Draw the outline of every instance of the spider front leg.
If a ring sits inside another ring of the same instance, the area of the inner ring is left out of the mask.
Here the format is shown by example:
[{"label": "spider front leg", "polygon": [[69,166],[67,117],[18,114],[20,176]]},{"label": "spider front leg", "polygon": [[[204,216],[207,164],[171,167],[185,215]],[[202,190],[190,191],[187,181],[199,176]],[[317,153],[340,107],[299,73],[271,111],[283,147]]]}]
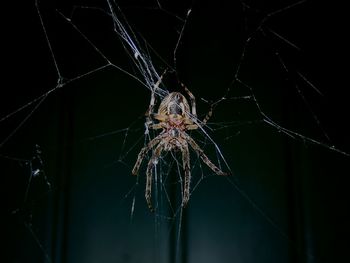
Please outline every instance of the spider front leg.
[{"label": "spider front leg", "polygon": [[211,103],[209,111],[205,117],[202,122],[202,126],[203,124],[204,126],[211,117],[213,112],[213,106]]},{"label": "spider front leg", "polygon": [[210,108],[210,109],[206,116],[205,117],[201,122],[197,124],[198,123],[194,124],[190,124],[186,126],[186,130],[193,130],[198,129],[198,128],[203,126],[206,125],[207,121],[209,120],[212,115],[213,109],[212,104]]},{"label": "spider front leg", "polygon": [[151,116],[153,114],[153,110],[156,100],[155,94],[155,90],[152,90],[151,98],[149,107],[148,108],[145,114],[146,118],[146,124],[145,122],[146,130],[145,134],[149,133],[148,132],[148,128],[152,125],[153,122]]},{"label": "spider front leg", "polygon": [[[205,125],[212,115],[213,109],[213,105],[210,105],[210,107],[209,111],[200,124],[197,123],[196,103],[196,99],[195,97],[189,89],[184,84],[180,82],[180,84],[187,93],[190,98],[192,118],[195,119],[195,124],[193,124],[187,125],[186,129],[189,130],[191,130],[198,129],[199,125],[204,125]],[[200,122],[199,119],[198,122]]]},{"label": "spider front leg", "polygon": [[167,72],[167,69],[166,69],[159,78],[157,82],[154,85],[152,90],[150,103],[148,108],[145,114],[146,118],[146,129],[147,129],[153,124],[152,117],[153,111],[156,101],[156,92],[160,85],[164,76]]},{"label": "spider front leg", "polygon": [[186,91],[190,98],[191,104],[191,112],[193,116],[191,117],[196,118],[197,118],[196,107],[196,99],[194,95],[192,93],[184,84],[180,82],[180,84],[184,89]]}]

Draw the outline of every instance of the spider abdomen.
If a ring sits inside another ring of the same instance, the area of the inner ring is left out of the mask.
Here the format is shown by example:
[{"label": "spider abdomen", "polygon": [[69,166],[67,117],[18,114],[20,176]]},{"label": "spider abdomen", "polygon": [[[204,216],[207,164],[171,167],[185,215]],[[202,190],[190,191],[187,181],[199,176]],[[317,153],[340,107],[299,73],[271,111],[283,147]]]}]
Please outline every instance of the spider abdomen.
[{"label": "spider abdomen", "polygon": [[170,103],[168,110],[168,114],[182,115],[183,114],[183,110],[179,104],[177,103],[172,103],[171,105]]},{"label": "spider abdomen", "polygon": [[187,100],[181,93],[177,92],[172,92],[165,97],[161,103],[159,107],[158,113],[164,115],[176,115],[185,116],[190,110],[190,108]]}]

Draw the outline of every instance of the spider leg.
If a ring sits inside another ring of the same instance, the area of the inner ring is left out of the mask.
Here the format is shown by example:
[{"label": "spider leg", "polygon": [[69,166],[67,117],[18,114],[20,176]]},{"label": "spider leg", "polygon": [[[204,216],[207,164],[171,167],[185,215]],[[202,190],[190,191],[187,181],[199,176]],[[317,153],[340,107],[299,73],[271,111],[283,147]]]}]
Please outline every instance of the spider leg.
[{"label": "spider leg", "polygon": [[132,173],[133,175],[137,175],[141,164],[144,158],[148,151],[154,147],[157,144],[161,141],[163,134],[160,134],[149,142],[144,148],[142,148],[138,155],[137,161],[136,162],[132,170]]},{"label": "spider leg", "polygon": [[148,128],[153,122],[151,116],[153,114],[153,110],[156,100],[155,94],[155,90],[156,89],[152,90],[151,98],[149,106],[145,114],[146,118],[146,127]]},{"label": "spider leg", "polygon": [[203,125],[206,125],[207,121],[209,120],[212,115],[213,111],[213,107],[211,104],[209,112],[207,114],[201,123],[195,124],[189,124],[186,126],[186,130],[193,130],[197,129]]},{"label": "spider leg", "polygon": [[199,126],[196,124],[191,124],[186,126],[186,130],[193,130],[198,129]]},{"label": "spider leg", "polygon": [[152,170],[155,164],[157,163],[163,149],[165,143],[164,141],[160,143],[159,143],[154,152],[148,164],[146,172],[146,185],[145,196],[147,204],[150,210],[153,211],[152,203],[151,201],[152,197],[151,193],[152,185]]},{"label": "spider leg", "polygon": [[156,123],[158,124],[154,124],[150,126],[151,128],[157,130],[155,129],[160,129],[164,128],[162,123]]},{"label": "spider leg", "polygon": [[202,126],[203,124],[204,126],[211,117],[213,112],[213,105],[210,105],[210,107],[209,111],[205,117],[202,122]]},{"label": "spider leg", "polygon": [[182,86],[189,96],[190,97],[191,105],[192,108],[191,109],[192,112],[191,112],[193,116],[191,117],[197,118],[196,107],[196,101],[195,97],[191,92],[184,84],[180,82],[181,87]]},{"label": "spider leg", "polygon": [[[210,105],[210,107],[209,111],[205,117],[204,117],[203,121],[199,124],[198,124],[195,120],[196,124],[192,124],[187,126],[186,128],[187,130],[191,130],[198,129],[199,125],[204,125],[205,125],[210,118],[211,118],[213,111],[213,105]],[[180,84],[184,89],[186,91],[190,98],[192,110],[192,114],[195,119],[197,118],[196,107],[196,99],[194,95],[192,93],[184,84],[180,82]]]},{"label": "spider leg", "polygon": [[200,157],[205,164],[214,172],[218,175],[227,175],[229,174],[222,171],[214,164],[209,159],[204,152],[192,138],[186,134],[185,135],[186,141],[187,141]]},{"label": "spider leg", "polygon": [[182,206],[185,207],[186,207],[190,197],[190,185],[191,179],[190,162],[190,158],[188,146],[187,142],[184,142],[181,149],[182,153],[183,168],[185,173],[184,178],[184,185],[182,202]]},{"label": "spider leg", "polygon": [[159,78],[158,81],[154,84],[151,96],[151,98],[149,106],[145,114],[146,118],[146,123],[147,127],[151,125],[153,122],[151,118],[151,117],[153,113],[154,108],[156,101],[156,91],[159,87],[160,83],[161,83],[164,76],[167,72],[167,69],[166,69]]}]

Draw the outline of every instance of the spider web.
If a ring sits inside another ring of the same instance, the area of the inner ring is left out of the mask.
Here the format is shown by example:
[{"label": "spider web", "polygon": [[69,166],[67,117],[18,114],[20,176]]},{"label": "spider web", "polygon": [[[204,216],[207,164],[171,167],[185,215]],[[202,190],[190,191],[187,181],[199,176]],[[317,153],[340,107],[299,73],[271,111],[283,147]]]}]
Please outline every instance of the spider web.
[{"label": "spider web", "polygon": [[[234,4],[211,7],[209,3],[128,2],[116,1],[51,4],[41,1],[27,4],[29,12],[20,17],[28,17],[34,37],[24,36],[23,22],[15,28],[29,44],[19,48],[21,55],[11,57],[10,61],[21,61],[23,77],[15,81],[14,90],[7,90],[3,99],[2,132],[0,146],[3,171],[11,175],[4,185],[10,190],[8,211],[9,219],[13,225],[8,235],[14,248],[21,248],[21,255],[10,255],[10,260],[40,260],[44,262],[64,261],[135,262],[147,259],[157,262],[232,262],[253,262],[258,259],[268,262],[279,262],[301,260],[309,262],[328,262],[338,250],[333,247],[323,250],[330,242],[323,239],[317,240],[324,225],[333,221],[318,208],[324,199],[318,190],[336,194],[341,183],[329,184],[327,171],[341,182],[350,156],[344,119],[337,120],[337,111],[346,112],[346,103],[338,96],[344,91],[328,89],[333,71],[314,68],[318,61],[314,47],[322,41],[307,36],[316,26],[306,22],[315,5],[306,1],[292,1],[282,4],[266,1],[264,5],[251,1],[240,1]],[[156,92],[158,103],[165,95],[174,90],[184,93],[178,82],[183,82],[197,98],[197,111],[201,120],[212,106],[214,115],[203,128],[190,134],[214,163],[223,169],[233,173],[232,177],[225,178],[214,175],[192,150],[190,156],[192,179],[189,209],[181,209],[181,199],[183,172],[180,152],[163,154],[154,171],[153,201],[156,208],[154,214],[148,211],[144,200],[145,166],[152,153],[145,160],[138,178],[130,176],[132,167],[141,148],[157,135],[156,131],[144,129],[144,113],[148,107],[153,86],[165,69],[170,71]],[[271,248],[280,252],[266,256],[264,251]],[[326,230],[331,240],[337,236]],[[325,53],[327,63],[335,64]],[[344,208],[342,200],[336,207]]]}]

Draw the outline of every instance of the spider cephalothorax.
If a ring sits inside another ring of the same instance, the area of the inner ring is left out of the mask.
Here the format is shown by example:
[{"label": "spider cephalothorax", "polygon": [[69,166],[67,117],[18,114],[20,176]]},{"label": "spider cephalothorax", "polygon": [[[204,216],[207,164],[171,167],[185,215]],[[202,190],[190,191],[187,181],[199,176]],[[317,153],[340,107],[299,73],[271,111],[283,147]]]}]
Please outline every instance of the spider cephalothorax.
[{"label": "spider cephalothorax", "polygon": [[[161,155],[162,151],[181,151],[182,155],[182,165],[185,172],[183,189],[182,202],[183,208],[188,203],[190,195],[190,184],[191,178],[189,144],[202,160],[210,168],[218,175],[228,175],[211,162],[194,140],[185,131],[197,129],[202,125],[205,125],[212,113],[211,109],[200,125],[196,114],[196,109],[195,98],[191,92],[181,83],[191,100],[191,107],[184,95],[178,92],[173,92],[167,95],[161,102],[157,113],[153,115],[153,110],[155,102],[155,95],[153,91],[150,104],[146,113],[147,121],[147,127],[151,129],[162,129],[161,133],[149,142],[140,152],[131,174],[137,175],[141,164],[148,151],[153,149],[153,153],[151,159],[149,160],[146,172],[146,187],[145,196],[148,206],[152,210],[151,198],[152,176],[152,170]],[[161,77],[154,87],[156,91],[161,81]],[[159,123],[153,123],[155,119]]]}]

